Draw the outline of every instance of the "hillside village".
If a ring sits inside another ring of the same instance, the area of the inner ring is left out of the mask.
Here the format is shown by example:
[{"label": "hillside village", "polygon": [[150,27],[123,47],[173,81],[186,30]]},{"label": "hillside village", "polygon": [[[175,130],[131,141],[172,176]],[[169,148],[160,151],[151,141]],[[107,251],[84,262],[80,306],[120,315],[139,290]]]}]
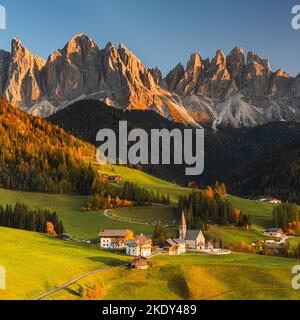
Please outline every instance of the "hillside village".
[{"label": "hillside village", "polygon": [[129,230],[104,230],[100,231],[99,236],[100,239],[99,246],[101,250],[105,250],[109,249],[114,250],[122,250],[128,255],[137,258],[148,258],[156,254],[165,253],[169,255],[179,255],[188,252],[198,252],[210,254],[228,254],[232,251],[219,248],[214,248],[213,243],[206,240],[202,231],[200,230],[189,230],[187,226],[185,214],[183,211],[181,217],[178,229],[179,237],[165,240],[159,247],[153,245],[152,237],[143,234],[139,235],[134,235],[133,231]]}]

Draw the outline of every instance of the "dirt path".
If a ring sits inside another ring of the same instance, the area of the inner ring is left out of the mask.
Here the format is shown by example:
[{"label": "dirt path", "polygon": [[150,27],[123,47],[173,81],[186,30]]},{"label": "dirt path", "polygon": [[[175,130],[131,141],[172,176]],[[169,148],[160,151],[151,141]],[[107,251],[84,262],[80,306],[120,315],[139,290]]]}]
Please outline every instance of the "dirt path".
[{"label": "dirt path", "polygon": [[134,221],[135,220],[130,220],[125,218],[123,219],[116,217],[111,216],[108,212],[112,210],[104,210],[104,216],[110,219],[118,221],[130,223],[135,224],[146,225],[150,225],[150,223]]},{"label": "dirt path", "polygon": [[33,299],[34,300],[41,300],[46,297],[63,289],[66,288],[80,280],[90,275],[91,275],[105,271],[117,268],[124,266],[128,265],[127,264],[123,264],[123,265],[108,267],[92,271],[86,273],[80,276],[79,276],[72,280],[54,289],[39,296]]},{"label": "dirt path", "polygon": [[[103,213],[105,217],[110,219],[122,222],[125,222],[134,224],[145,225],[154,226],[154,223],[143,222],[139,221],[132,220],[124,218],[114,217],[109,214],[110,213],[108,212],[113,210],[106,209]],[[174,225],[165,225],[165,227],[167,227],[175,229]]]}]

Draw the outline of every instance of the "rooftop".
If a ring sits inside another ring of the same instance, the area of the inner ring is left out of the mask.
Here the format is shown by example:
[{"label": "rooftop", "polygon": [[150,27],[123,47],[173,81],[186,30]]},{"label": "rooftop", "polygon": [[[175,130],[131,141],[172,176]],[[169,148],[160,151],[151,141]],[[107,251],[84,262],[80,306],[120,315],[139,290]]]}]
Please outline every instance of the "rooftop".
[{"label": "rooftop", "polygon": [[100,230],[99,237],[125,237],[127,233],[127,230],[102,230],[101,232]]},{"label": "rooftop", "polygon": [[187,230],[186,235],[186,240],[196,240],[200,233],[202,233],[202,231],[200,230]]}]

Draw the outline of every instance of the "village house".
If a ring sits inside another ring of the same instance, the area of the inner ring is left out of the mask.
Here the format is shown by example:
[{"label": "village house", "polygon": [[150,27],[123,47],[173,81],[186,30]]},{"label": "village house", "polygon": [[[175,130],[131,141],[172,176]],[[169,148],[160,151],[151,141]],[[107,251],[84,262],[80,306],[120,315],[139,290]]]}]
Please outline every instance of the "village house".
[{"label": "village house", "polygon": [[185,216],[184,212],[182,212],[181,223],[180,221],[179,232],[179,239],[184,241],[186,248],[186,249],[201,250],[205,249],[205,238],[201,230],[188,230]]},{"label": "village house", "polygon": [[183,240],[177,239],[168,239],[162,244],[162,248],[166,251],[168,251],[169,255],[177,255],[182,254],[186,252],[186,248],[185,243]]},{"label": "village house", "polygon": [[263,234],[265,236],[279,238],[285,237],[285,234],[281,228],[272,228],[265,230]]},{"label": "village house", "polygon": [[112,175],[102,174],[102,176],[101,176],[103,180],[118,184],[122,183],[122,179],[121,176],[117,175]]},{"label": "village house", "polygon": [[139,256],[141,257],[138,257],[134,258],[134,259],[131,263],[131,268],[140,269],[148,269],[149,267],[149,263],[147,258],[145,257]]},{"label": "village house", "polygon": [[142,256],[143,257],[148,257],[151,255],[152,251],[152,239],[146,236],[142,235],[137,235],[134,239],[130,240],[125,243],[126,253],[128,255],[136,257]]},{"label": "village house", "polygon": [[258,201],[263,202],[268,202],[274,204],[280,204],[282,203],[281,200],[279,200],[275,198],[267,196],[260,196],[258,199]]},{"label": "village house", "polygon": [[100,241],[100,249],[121,249],[125,248],[126,237],[129,231],[127,230],[104,230],[99,233]]}]

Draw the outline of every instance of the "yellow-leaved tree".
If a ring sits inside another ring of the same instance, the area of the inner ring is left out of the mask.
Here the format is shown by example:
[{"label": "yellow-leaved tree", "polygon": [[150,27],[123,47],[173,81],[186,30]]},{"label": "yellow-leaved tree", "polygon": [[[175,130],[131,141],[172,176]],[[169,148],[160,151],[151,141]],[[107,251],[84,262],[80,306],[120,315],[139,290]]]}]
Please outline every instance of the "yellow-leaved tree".
[{"label": "yellow-leaved tree", "polygon": [[126,230],[125,242],[126,241],[133,240],[134,239],[134,235],[133,231],[129,230]]},{"label": "yellow-leaved tree", "polygon": [[52,222],[47,222],[46,226],[46,230],[47,234],[49,234],[53,236],[56,236],[57,235],[55,231],[54,226]]}]

